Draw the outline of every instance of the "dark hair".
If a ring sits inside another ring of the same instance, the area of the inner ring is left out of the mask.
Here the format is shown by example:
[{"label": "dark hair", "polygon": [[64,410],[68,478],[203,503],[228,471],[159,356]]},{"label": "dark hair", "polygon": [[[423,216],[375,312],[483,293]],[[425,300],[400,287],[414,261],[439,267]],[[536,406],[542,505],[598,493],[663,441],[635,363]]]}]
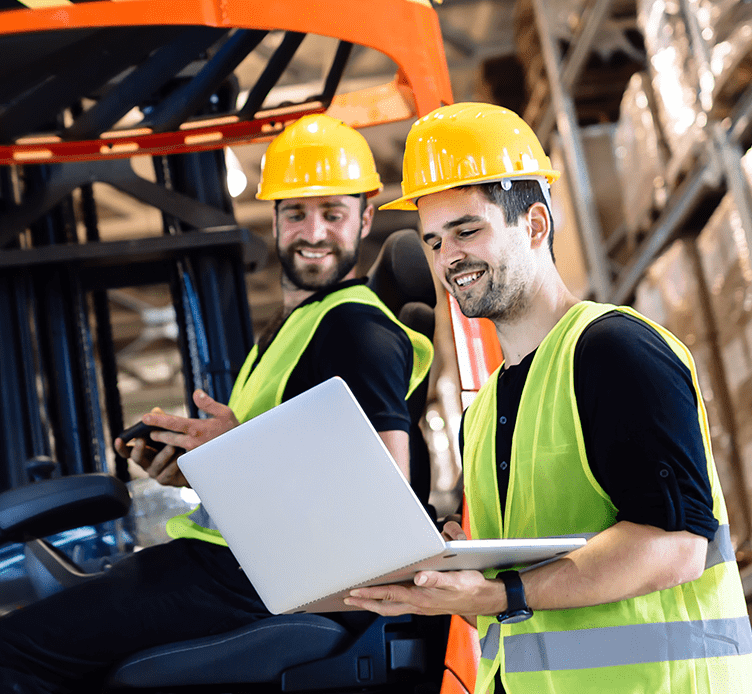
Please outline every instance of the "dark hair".
[{"label": "dark hair", "polygon": [[554,227],[553,219],[549,205],[538,181],[534,180],[511,180],[511,189],[504,190],[500,182],[476,184],[488,200],[502,209],[506,223],[511,225],[516,223],[521,215],[527,212],[534,203],[541,202],[545,205],[548,212],[550,222],[549,243],[549,249],[552,259],[555,263],[553,248]]}]

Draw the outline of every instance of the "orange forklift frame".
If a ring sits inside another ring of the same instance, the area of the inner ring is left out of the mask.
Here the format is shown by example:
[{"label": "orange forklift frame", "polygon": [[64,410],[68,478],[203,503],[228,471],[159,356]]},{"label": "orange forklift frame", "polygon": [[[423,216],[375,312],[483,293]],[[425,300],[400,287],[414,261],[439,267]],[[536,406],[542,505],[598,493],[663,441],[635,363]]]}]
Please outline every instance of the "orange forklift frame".
[{"label": "orange forklift frame", "polygon": [[[453,100],[439,22],[429,0],[371,0],[362,3],[349,0],[277,0],[273,3],[243,0],[108,0],[73,4],[67,0],[27,1],[39,9],[13,9],[0,11],[0,35],[71,29],[146,26],[175,26],[202,25],[207,27],[276,30],[318,34],[373,48],[393,59],[399,69],[392,83],[336,96],[327,111],[356,128],[419,117]],[[63,141],[56,135],[42,133],[0,145],[0,164],[21,164],[123,158],[141,154],[160,155],[202,151],[237,144],[266,140],[304,114],[324,112],[325,105],[319,102],[259,111],[249,121],[233,116],[192,120],[174,132],[154,133],[147,127],[108,131],[95,140]]]},{"label": "orange forklift frame", "polygon": [[[399,68],[393,81],[364,90],[336,95],[328,108],[316,101],[283,108],[260,110],[249,121],[233,116],[191,120],[174,132],[153,133],[147,127],[108,131],[94,140],[64,141],[56,135],[43,133],[0,144],[0,165],[14,165],[122,158],[140,155],[167,155],[215,149],[235,144],[264,141],[304,114],[326,112],[357,128],[419,117],[453,100],[440,26],[430,0],[277,0],[273,3],[247,0],[109,0],[73,3],[68,0],[18,0],[34,9],[0,9],[0,35],[84,28],[197,25],[212,27],[276,30],[318,34],[373,48],[391,58]],[[454,299],[449,297],[450,315],[457,358],[463,407],[469,404],[477,391],[501,362],[502,356],[492,322],[465,318]],[[473,691],[480,653],[476,630],[459,617],[452,617],[441,694],[467,694]],[[466,513],[462,524],[470,536]]]}]

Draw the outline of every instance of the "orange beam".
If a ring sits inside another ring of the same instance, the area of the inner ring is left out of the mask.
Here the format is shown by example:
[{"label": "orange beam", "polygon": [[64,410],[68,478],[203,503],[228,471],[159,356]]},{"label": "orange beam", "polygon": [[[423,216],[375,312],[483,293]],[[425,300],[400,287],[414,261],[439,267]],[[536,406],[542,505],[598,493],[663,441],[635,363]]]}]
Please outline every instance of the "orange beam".
[{"label": "orange beam", "polygon": [[490,320],[483,318],[467,318],[461,311],[457,302],[451,295],[447,294],[450,308],[450,314],[462,391],[478,391],[481,387],[502,362],[503,358],[494,325]]}]

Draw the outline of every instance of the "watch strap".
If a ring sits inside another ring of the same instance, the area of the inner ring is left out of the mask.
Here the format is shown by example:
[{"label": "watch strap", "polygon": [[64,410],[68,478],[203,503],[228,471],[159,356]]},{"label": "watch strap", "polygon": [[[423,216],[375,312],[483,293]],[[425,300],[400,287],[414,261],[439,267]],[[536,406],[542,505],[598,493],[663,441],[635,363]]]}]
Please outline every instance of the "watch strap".
[{"label": "watch strap", "polygon": [[510,621],[520,621],[530,618],[533,614],[526,601],[524,586],[518,572],[513,570],[507,570],[498,574],[497,578],[501,579],[504,583],[507,597],[507,609],[503,612],[497,615],[497,620],[501,622]]}]

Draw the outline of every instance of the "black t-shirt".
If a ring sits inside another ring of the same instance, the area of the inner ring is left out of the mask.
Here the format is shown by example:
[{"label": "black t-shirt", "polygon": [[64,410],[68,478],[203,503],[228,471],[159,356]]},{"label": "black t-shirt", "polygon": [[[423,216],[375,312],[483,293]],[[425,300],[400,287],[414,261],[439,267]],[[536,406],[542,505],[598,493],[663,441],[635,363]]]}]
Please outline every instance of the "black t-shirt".
[{"label": "black t-shirt", "polygon": [[[344,379],[377,431],[410,430],[410,417],[406,400],[413,363],[413,347],[406,333],[378,308],[358,303],[345,303],[334,308],[326,314],[290,376],[283,395],[285,401],[336,375]],[[321,300],[330,293],[362,283],[366,280],[353,280],[341,283],[330,289],[320,291],[308,298],[301,306]]]},{"label": "black t-shirt", "polygon": [[[686,530],[712,540],[719,524],[712,513],[712,500],[700,428],[697,417],[697,397],[689,371],[655,330],[641,320],[614,310],[602,316],[587,327],[578,340],[574,356],[574,386],[589,464],[594,476],[618,509],[617,519],[658,527],[669,531]],[[497,388],[497,473],[502,510],[506,500],[512,437],[523,387],[534,356],[534,351],[517,364],[502,371]]]}]

